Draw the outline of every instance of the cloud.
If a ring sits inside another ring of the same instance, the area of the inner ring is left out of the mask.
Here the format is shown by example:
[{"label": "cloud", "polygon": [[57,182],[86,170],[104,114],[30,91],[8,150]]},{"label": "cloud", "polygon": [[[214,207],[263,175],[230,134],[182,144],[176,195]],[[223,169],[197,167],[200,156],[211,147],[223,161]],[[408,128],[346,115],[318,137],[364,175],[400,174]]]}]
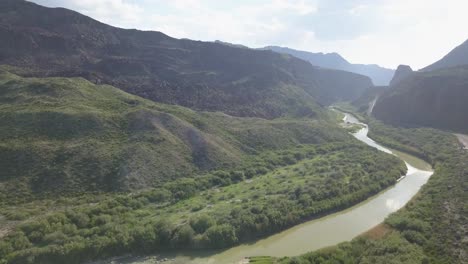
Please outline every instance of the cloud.
[{"label": "cloud", "polygon": [[300,15],[305,15],[314,13],[318,10],[317,9],[316,3],[310,1],[300,0],[293,1],[289,0],[273,0],[271,4],[276,10],[291,11],[296,13]]},{"label": "cloud", "polygon": [[135,4],[129,3],[122,0],[70,0],[71,4],[73,4],[79,10],[81,10],[90,16],[98,18],[103,22],[107,23],[111,23],[116,26],[125,27],[136,27],[143,22],[142,18],[143,12],[143,8]]},{"label": "cloud", "polygon": [[34,2],[48,6],[57,7],[63,7],[75,10],[98,20],[102,22],[110,24],[114,26],[129,28],[130,27],[138,27],[143,23],[144,11],[143,7],[133,3],[127,2],[123,0],[69,0],[65,1],[55,0],[36,0]]},{"label": "cloud", "polygon": [[200,0],[172,0],[170,1],[169,1],[172,6],[178,9],[186,9],[199,8],[201,5],[202,4]]}]

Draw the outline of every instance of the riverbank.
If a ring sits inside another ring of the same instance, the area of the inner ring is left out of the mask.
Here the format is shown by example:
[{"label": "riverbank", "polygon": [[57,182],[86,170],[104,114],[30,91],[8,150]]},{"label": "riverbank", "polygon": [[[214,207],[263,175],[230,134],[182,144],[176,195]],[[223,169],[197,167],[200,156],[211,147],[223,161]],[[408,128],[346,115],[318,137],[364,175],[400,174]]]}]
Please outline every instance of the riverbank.
[{"label": "riverbank", "polygon": [[[181,252],[174,257],[184,257],[184,251],[193,249],[198,256],[187,255],[182,263],[199,260],[201,254],[204,263],[213,256],[206,253],[211,249],[228,248],[241,243],[246,243],[284,230],[308,220],[341,211],[367,199],[394,184],[406,170],[404,163],[395,157],[381,153],[360,143],[348,135],[349,140],[331,143],[299,146],[293,150],[284,150],[278,153],[272,152],[267,156],[275,166],[254,177],[237,172],[231,174],[233,179],[239,178],[238,182],[214,184],[200,180],[180,179],[163,189],[150,190],[130,195],[119,194],[100,197],[90,196],[83,200],[54,201],[56,211],[41,215],[41,211],[29,211],[37,215],[17,227],[0,245],[5,247],[10,263],[65,263],[81,263],[101,257],[129,254],[141,255],[166,252]],[[290,249],[292,254],[299,254],[311,250],[300,246],[301,241],[280,247]],[[12,246],[19,239],[30,241],[24,247],[12,252]],[[237,252],[234,248],[233,262],[253,254],[249,252]],[[319,237],[329,236],[330,240],[324,239],[328,246],[343,240],[325,233]],[[22,208],[52,208],[37,201]],[[1,211],[6,215],[16,216],[18,211],[16,206]],[[216,259],[229,260],[224,254],[211,251]],[[221,175],[211,179],[220,181],[228,176]],[[284,254],[275,247],[270,247],[273,251]],[[350,239],[355,235],[344,232]],[[162,257],[172,259],[171,255]],[[69,258],[72,253],[77,257]],[[326,230],[335,230],[331,226]],[[212,263],[224,263],[219,260]]]},{"label": "riverbank", "polygon": [[466,210],[468,173],[468,153],[460,150],[458,141],[453,135],[433,129],[420,128],[416,129],[408,129],[391,127],[381,124],[371,128],[373,134],[377,138],[394,146],[404,146],[428,158],[434,166],[435,172],[428,182],[414,198],[403,208],[386,219],[385,224],[388,228],[383,236],[374,237],[358,237],[351,242],[342,244],[296,257],[279,259],[271,258],[268,263],[290,264],[295,263],[307,264],[328,263],[341,263],[344,259],[350,263],[399,263],[403,264],[426,263],[465,263],[468,258],[466,230],[468,230],[468,214]]},{"label": "riverbank", "polygon": [[[175,257],[175,263],[188,263],[192,264],[213,263],[236,263],[245,256],[262,256],[266,255],[279,257],[299,255],[309,251],[335,245],[341,242],[353,239],[384,221],[385,217],[405,205],[428,179],[433,172],[418,170],[409,164],[413,164],[425,163],[425,168],[430,167],[430,165],[414,157],[414,160],[407,160],[409,169],[406,177],[393,186],[365,201],[343,211],[304,223],[269,237],[250,244],[241,245],[209,256],[202,256],[188,253],[181,253]],[[367,137],[367,127],[366,127],[353,135],[359,140],[384,152],[390,153],[392,152]],[[360,122],[347,115],[346,120],[350,123]],[[258,263],[264,263],[267,258],[252,258]],[[149,264],[151,262],[132,262]],[[412,156],[407,155],[405,159]]]},{"label": "riverbank", "polygon": [[[403,206],[428,178],[427,173],[410,168],[407,173],[420,176],[405,178],[394,184],[406,170],[404,163],[397,158],[366,146],[348,136],[350,140],[316,145],[301,145],[293,150],[268,153],[268,164],[275,165],[253,176],[236,172],[228,176],[234,179],[239,176],[238,182],[216,184],[184,178],[163,189],[152,190],[130,195],[112,195],[94,200],[90,196],[88,201],[73,207],[68,206],[20,225],[19,239],[26,239],[33,242],[24,249],[9,255],[14,261],[28,263],[62,263],[65,259],[70,263],[78,263],[101,256],[112,256],[128,253],[143,255],[155,252],[168,252],[155,259],[167,258],[174,263],[236,263],[246,256],[261,255],[291,256],[350,240],[379,223],[390,213]],[[81,250],[83,259],[69,257],[69,251],[57,251],[61,244],[47,244],[43,243],[66,243],[68,250]],[[249,241],[255,241],[228,250],[212,251],[202,248],[224,248]],[[367,137],[365,130],[361,130],[354,136]],[[376,143],[367,138],[366,144],[379,147]],[[51,235],[48,226],[58,226]],[[63,236],[72,237],[73,241],[61,240]],[[277,234],[264,239],[254,240],[273,233]],[[67,205],[75,205],[78,201],[68,200]],[[329,216],[303,223],[308,220],[325,215]],[[127,263],[145,263],[144,259]],[[197,189],[199,185],[215,187]],[[218,179],[223,179],[225,175],[220,175]],[[39,208],[34,203],[31,208]]]}]

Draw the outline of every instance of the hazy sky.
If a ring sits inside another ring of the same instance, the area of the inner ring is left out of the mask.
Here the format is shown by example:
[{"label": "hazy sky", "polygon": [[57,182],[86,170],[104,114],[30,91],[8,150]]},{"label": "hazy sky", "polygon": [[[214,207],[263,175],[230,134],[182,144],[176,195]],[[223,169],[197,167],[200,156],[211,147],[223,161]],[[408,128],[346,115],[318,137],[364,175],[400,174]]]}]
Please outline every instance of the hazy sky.
[{"label": "hazy sky", "polygon": [[78,11],[103,22],[119,27],[161,31],[173,37],[208,41],[219,40],[255,47],[275,45],[316,52],[337,52],[353,63],[374,63],[387,67],[395,68],[399,64],[408,64],[415,69],[421,68],[437,60],[468,38],[466,27],[468,23],[468,0],[239,0],[32,0],[34,2],[48,6],[60,6]]}]

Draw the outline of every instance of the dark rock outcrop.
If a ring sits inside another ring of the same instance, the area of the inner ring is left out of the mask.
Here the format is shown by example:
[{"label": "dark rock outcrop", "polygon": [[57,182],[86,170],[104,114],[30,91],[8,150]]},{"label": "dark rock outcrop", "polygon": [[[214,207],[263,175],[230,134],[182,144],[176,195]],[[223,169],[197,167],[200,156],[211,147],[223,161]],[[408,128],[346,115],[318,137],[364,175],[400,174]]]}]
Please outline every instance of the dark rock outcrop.
[{"label": "dark rock outcrop", "polygon": [[447,130],[463,132],[468,132],[468,66],[465,66],[429,72],[417,72],[395,84],[392,88],[385,91],[379,98],[373,110],[373,115],[377,118],[391,124],[407,126],[422,126],[439,128]]},{"label": "dark rock outcrop", "polygon": [[396,85],[399,82],[407,77],[413,73],[413,71],[410,66],[406,65],[399,65],[390,83],[390,86]]}]

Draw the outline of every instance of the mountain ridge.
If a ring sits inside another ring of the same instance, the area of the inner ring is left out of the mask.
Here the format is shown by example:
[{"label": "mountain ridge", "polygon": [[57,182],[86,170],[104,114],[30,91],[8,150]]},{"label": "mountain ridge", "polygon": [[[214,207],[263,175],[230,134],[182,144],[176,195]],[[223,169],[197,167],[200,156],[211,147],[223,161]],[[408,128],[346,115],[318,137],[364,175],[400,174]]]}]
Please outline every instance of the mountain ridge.
[{"label": "mountain ridge", "polygon": [[289,54],[307,61],[314,65],[321,67],[342,70],[356,73],[360,74],[365,75],[371,78],[374,84],[378,86],[388,85],[394,73],[394,70],[381,67],[375,64],[352,64],[345,59],[339,54],[334,52],[332,53],[325,53],[319,52],[317,53],[297,50],[289,48],[276,46],[268,46],[261,49],[273,50],[277,52]]},{"label": "mountain ridge", "polygon": [[391,87],[380,95],[373,112],[374,116],[383,121],[392,125],[409,126],[421,126],[437,128],[450,131],[464,133],[468,132],[468,109],[465,102],[468,100],[468,39],[464,43],[456,47],[440,60],[418,71],[412,71],[409,66],[400,65],[392,82]]},{"label": "mountain ridge", "polygon": [[446,68],[432,71],[414,72],[397,83],[380,95],[374,108],[372,114],[377,118],[387,123],[395,125],[407,126],[411,127],[418,126],[432,127],[457,132],[468,132],[468,105],[465,103],[468,98],[468,66],[458,66],[460,67]]},{"label": "mountain ridge", "polygon": [[[348,100],[358,97],[362,91],[372,85],[370,79],[364,76],[340,71],[332,71],[315,67],[308,62],[292,57],[287,57],[271,51],[262,51],[229,46],[219,43],[196,41],[172,38],[160,32],[121,29],[109,26],[73,11],[61,8],[47,8],[24,1],[10,1],[2,2],[0,13],[0,37],[4,40],[0,44],[0,63],[20,67],[22,72],[15,72],[24,76],[46,77],[50,76],[73,77],[83,77],[97,84],[109,84],[130,93],[158,102],[180,105],[196,110],[211,111],[221,111],[230,115],[260,117],[270,119],[285,116],[301,116],[318,117],[323,111],[322,106],[341,100]],[[332,78],[321,78],[329,74]]]},{"label": "mountain ridge", "polygon": [[425,67],[425,68],[421,69],[421,71],[429,71],[459,66],[468,65],[468,38],[467,40],[463,42],[463,43],[456,47],[441,59],[437,61],[432,64]]}]

